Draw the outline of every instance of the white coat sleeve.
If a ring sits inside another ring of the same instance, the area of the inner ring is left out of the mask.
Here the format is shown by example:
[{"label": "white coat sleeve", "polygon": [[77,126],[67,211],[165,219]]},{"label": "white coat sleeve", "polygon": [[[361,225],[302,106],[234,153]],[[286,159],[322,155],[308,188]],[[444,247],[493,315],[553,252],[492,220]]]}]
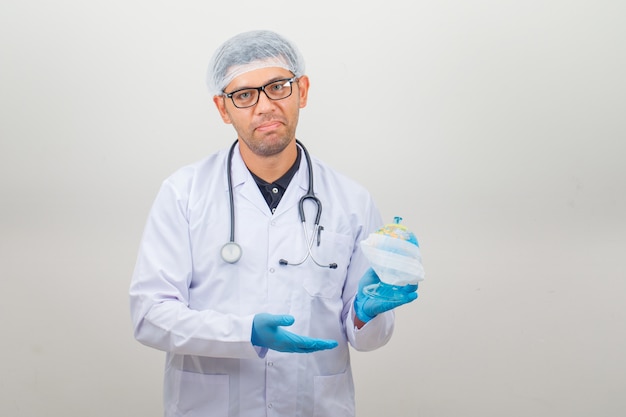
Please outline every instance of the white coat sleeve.
[{"label": "white coat sleeve", "polygon": [[253,316],[241,317],[209,310],[201,311],[189,309],[189,288],[192,277],[192,249],[190,243],[187,210],[188,191],[179,184],[175,186],[167,179],[163,184],[152,207],[145,227],[129,292],[132,323],[136,339],[145,345],[171,353],[217,357],[244,358],[259,358],[258,352],[251,343],[251,335]]},{"label": "white coat sleeve", "polygon": [[393,310],[380,314],[365,324],[361,329],[357,329],[354,323],[355,312],[354,309],[354,302],[352,302],[350,312],[347,321],[347,334],[350,344],[358,351],[370,351],[378,348],[384,345],[390,340],[394,330],[395,316]]}]

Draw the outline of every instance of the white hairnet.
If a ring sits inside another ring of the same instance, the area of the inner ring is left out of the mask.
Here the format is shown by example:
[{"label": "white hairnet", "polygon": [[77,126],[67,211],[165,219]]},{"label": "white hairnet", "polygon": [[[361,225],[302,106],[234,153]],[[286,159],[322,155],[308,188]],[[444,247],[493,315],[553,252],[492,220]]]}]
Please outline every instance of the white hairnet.
[{"label": "white hairnet", "polygon": [[219,95],[223,93],[223,89],[236,77],[246,72],[261,68],[272,67],[281,67],[290,71],[297,77],[304,74],[305,67],[304,60],[295,45],[277,33],[265,30],[256,30],[239,34],[224,42],[215,52],[210,61],[207,73],[207,85],[212,95]]}]

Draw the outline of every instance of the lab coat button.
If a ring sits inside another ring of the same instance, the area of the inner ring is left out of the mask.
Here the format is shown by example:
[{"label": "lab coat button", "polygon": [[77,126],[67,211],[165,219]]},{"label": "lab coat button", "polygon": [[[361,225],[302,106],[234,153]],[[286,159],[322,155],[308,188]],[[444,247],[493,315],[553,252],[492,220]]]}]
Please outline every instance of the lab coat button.
[{"label": "lab coat button", "polygon": [[269,361],[268,360],[267,365],[268,367],[272,367],[273,366],[273,362]]},{"label": "lab coat button", "polygon": [[275,271],[275,269],[274,268],[270,268],[269,271],[270,273],[274,273]]},{"label": "lab coat button", "polygon": [[271,404],[272,403],[268,404],[267,408],[268,406],[268,409],[270,409],[274,406]]}]

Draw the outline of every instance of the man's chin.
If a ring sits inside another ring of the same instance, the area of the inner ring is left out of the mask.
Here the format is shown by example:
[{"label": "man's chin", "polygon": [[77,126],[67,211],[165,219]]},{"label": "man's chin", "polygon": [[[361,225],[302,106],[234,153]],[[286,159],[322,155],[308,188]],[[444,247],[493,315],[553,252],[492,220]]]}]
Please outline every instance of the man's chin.
[{"label": "man's chin", "polygon": [[273,156],[281,153],[289,146],[293,139],[286,139],[282,136],[270,135],[263,135],[252,143],[246,142],[251,151],[256,154],[260,156]]}]

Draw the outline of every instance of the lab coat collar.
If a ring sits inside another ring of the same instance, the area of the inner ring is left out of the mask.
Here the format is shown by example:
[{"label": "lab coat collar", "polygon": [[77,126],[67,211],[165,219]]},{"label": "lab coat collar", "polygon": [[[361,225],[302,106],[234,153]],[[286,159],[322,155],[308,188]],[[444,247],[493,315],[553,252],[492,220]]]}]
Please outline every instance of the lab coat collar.
[{"label": "lab coat collar", "polygon": [[[253,178],[243,160],[240,153],[239,144],[237,144],[233,153],[231,173],[235,204],[235,209],[236,211],[238,197],[241,196],[251,203],[265,215],[272,215],[269,211],[268,207]],[[228,153],[226,153],[226,158],[228,158]]]},{"label": "lab coat collar", "polygon": [[[243,160],[240,153],[239,144],[236,144],[232,160],[232,183],[234,192],[240,195],[248,200],[262,212],[268,216],[272,215],[255,181]],[[299,200],[306,191],[308,187],[308,168],[304,152],[301,150],[303,154],[300,161],[300,165],[298,170],[294,176],[278,206],[274,216],[278,216],[298,204]],[[226,158],[228,158],[228,152],[225,152]]]}]

